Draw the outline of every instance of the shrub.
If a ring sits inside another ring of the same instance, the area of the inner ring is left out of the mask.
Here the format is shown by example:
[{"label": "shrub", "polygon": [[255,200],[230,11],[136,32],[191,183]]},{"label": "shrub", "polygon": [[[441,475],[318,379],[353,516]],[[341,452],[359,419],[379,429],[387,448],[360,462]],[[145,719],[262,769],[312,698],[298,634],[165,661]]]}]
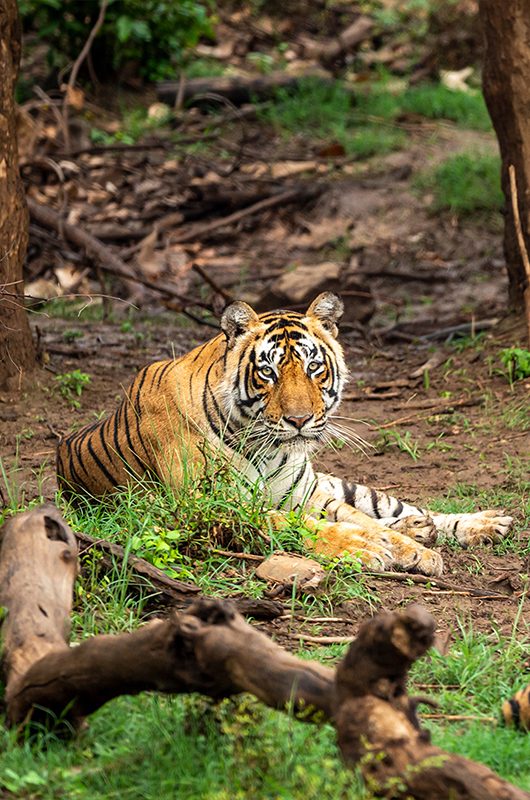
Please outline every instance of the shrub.
[{"label": "shrub", "polygon": [[[117,73],[127,64],[136,63],[138,75],[150,80],[157,80],[173,75],[177,64],[181,61],[185,49],[194,46],[202,35],[211,35],[211,26],[206,3],[195,0],[111,0],[107,9],[104,23],[92,45],[91,58],[96,74],[104,77],[110,70]],[[61,67],[76,59],[96,20],[100,9],[99,0],[44,0],[20,0],[19,6],[24,28],[33,31],[50,46],[49,59],[52,67]]]},{"label": "shrub", "polygon": [[460,215],[470,214],[481,211],[493,211],[501,209],[504,201],[500,183],[500,158],[496,155],[462,153],[449,158],[433,170],[422,174],[417,181],[418,188],[433,192],[433,210],[437,211],[446,209]]}]

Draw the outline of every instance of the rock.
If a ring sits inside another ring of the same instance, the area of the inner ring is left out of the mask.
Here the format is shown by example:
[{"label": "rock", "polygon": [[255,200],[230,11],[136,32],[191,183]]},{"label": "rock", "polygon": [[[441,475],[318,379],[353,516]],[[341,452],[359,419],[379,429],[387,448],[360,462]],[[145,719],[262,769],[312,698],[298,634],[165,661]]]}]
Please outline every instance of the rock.
[{"label": "rock", "polygon": [[298,587],[306,589],[315,589],[322,585],[327,578],[327,574],[320,564],[315,560],[297,555],[280,553],[271,555],[257,567],[255,574],[261,579],[270,582],[292,586],[295,582]]}]

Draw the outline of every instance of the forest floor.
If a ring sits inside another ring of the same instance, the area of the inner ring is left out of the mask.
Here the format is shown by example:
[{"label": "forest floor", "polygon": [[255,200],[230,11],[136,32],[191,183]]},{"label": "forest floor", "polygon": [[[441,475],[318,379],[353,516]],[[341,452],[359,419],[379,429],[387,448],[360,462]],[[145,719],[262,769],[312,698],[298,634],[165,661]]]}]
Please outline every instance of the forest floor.
[{"label": "forest floor", "polygon": [[[31,317],[41,365],[33,376],[22,378],[20,392],[0,395],[0,490],[7,514],[38,498],[55,499],[54,451],[59,436],[112,410],[138,368],[147,362],[184,353],[213,334],[214,317],[206,311],[221,307],[221,295],[244,299],[262,309],[288,303],[298,307],[326,287],[343,292],[347,311],[341,334],[351,375],[341,412],[369,445],[365,454],[338,442],[335,450],[316,454],[317,466],[442,512],[503,508],[516,519],[513,532],[503,544],[464,551],[442,543],[445,587],[333,569],[334,591],[308,596],[287,593],[281,618],[255,623],[289,649],[330,662],[342,654],[343,644],[324,646],[303,637],[350,637],[369,614],[420,600],[438,620],[437,649],[413,678],[441,701],[437,743],[481,759],[522,785],[530,786],[522,740],[494,728],[501,696],[528,678],[527,581],[530,571],[529,430],[528,380],[512,380],[500,353],[523,343],[523,328],[506,313],[507,276],[503,265],[500,215],[480,196],[473,214],[437,205],[444,190],[436,168],[461,155],[475,160],[496,158],[493,133],[411,114],[378,119],[374,128],[398,135],[392,143],[363,154],[349,152],[330,135],[296,135],[267,117],[212,128],[213,141],[188,148],[152,146],[155,133],[167,143],[172,132],[155,130],[146,150],[87,152],[61,163],[62,180],[42,161],[29,159],[23,170],[32,199],[65,209],[68,221],[101,238],[114,253],[136,255],[135,269],[150,281],[171,280],[184,297],[193,296],[195,322],[186,314],[191,308],[134,283],[121,283],[94,273],[85,255],[34,223],[28,262],[29,295],[63,294],[33,307]],[[274,714],[240,706],[227,712],[169,700],[137,698],[98,713],[91,732],[64,757],[56,743],[48,755],[17,750],[10,739],[0,777],[9,793],[23,797],[170,797],[249,797],[363,797],[340,767],[328,734],[303,733],[293,720],[276,724]],[[112,593],[123,576],[96,585],[85,574],[75,604],[79,636],[131,627],[145,617],[145,608],[123,602],[117,615]],[[205,562],[210,574],[188,562],[186,578],[212,594],[264,596],[268,588],[254,579],[252,565],[225,556]],[[317,197],[254,213],[209,233],[201,229],[205,206],[212,221],[276,192],[316,186]],[[97,515],[85,519],[85,532],[103,537]],[[172,708],[184,730],[175,737],[168,715]],[[182,134],[199,128],[206,137],[204,120],[194,117]],[[174,225],[156,230],[157,219],[175,213]],[[115,535],[125,545],[135,532],[124,525]],[[170,779],[163,770],[164,760],[180,763]],[[289,745],[277,758],[278,729]],[[211,283],[189,267],[199,262]],[[467,167],[457,160],[456,182]],[[161,766],[155,777],[149,769],[154,760]],[[199,783],[208,771],[209,790]],[[65,507],[71,521],[81,516]]]}]

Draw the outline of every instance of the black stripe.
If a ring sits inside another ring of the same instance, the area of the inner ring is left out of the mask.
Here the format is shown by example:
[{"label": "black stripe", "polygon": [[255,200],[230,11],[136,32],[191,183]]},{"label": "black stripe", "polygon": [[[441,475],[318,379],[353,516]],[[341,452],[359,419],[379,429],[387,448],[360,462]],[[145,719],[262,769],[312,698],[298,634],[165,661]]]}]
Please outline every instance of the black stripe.
[{"label": "black stripe", "polygon": [[[129,410],[129,404],[127,404],[124,409],[123,419],[123,423],[125,430],[126,437],[129,449],[134,458],[141,469],[141,473],[140,474],[145,472],[145,466],[136,453],[135,449],[133,448],[133,444],[130,433],[129,416],[128,418]],[[132,466],[128,460],[129,466],[133,467]]]},{"label": "black stripe", "polygon": [[87,443],[87,447],[90,454],[95,463],[110,483],[114,487],[118,485],[115,477],[113,476],[100,459],[93,447],[90,438]]},{"label": "black stripe", "polygon": [[353,507],[355,507],[357,485],[343,480],[342,485],[344,496],[344,502]]},{"label": "black stripe", "polygon": [[[99,436],[102,446],[109,461],[111,466],[114,467],[112,455],[109,449],[107,444],[106,437],[103,432],[105,425],[108,421],[108,420],[100,426],[99,432]],[[114,485],[118,485],[117,479],[114,479]]]},{"label": "black stripe", "polygon": [[175,361],[169,361],[166,365],[161,371],[159,377],[158,375],[157,384],[157,389],[159,388],[162,380],[165,374],[169,368],[175,365]]},{"label": "black stripe", "polygon": [[114,419],[113,434],[114,449],[117,455],[121,460],[125,464],[129,464],[121,448],[119,441],[119,435],[120,417],[123,411],[124,403],[126,401],[122,401],[115,413]]},{"label": "black stripe", "polygon": [[401,514],[403,510],[403,503],[399,500],[398,499],[396,510],[395,508],[391,516],[398,518]]},{"label": "black stripe", "polygon": [[375,518],[380,520],[381,516],[378,507],[378,500],[376,491],[372,488],[370,488],[370,493],[371,501]]},{"label": "black stripe", "polygon": [[518,702],[515,698],[509,698],[508,702],[510,706],[512,714],[512,720],[516,728],[520,728],[520,706]]}]

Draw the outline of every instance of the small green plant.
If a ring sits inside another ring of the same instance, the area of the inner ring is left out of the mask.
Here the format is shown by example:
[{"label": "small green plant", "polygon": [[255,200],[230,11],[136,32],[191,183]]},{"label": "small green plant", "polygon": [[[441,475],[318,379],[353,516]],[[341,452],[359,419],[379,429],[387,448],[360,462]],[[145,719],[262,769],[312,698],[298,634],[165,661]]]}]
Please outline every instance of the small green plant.
[{"label": "small green plant", "polygon": [[419,444],[412,439],[412,435],[410,431],[407,431],[403,434],[395,429],[383,430],[379,442],[379,446],[383,448],[393,446],[406,453],[415,461],[419,460],[420,454]]},{"label": "small green plant", "polygon": [[91,376],[78,369],[71,372],[58,375],[55,377],[60,395],[66,399],[72,407],[77,409],[81,406],[78,399],[81,395],[84,389],[91,381]]},{"label": "small green plant", "polygon": [[461,153],[446,160],[432,171],[421,174],[416,180],[416,186],[419,190],[431,192],[433,196],[432,211],[448,210],[462,216],[468,215],[483,211],[498,211],[502,208],[504,199],[500,184],[500,161],[497,155]]},{"label": "small green plant", "polygon": [[399,99],[401,111],[416,114],[433,119],[447,119],[455,122],[462,127],[478,130],[491,130],[492,125],[482,93],[478,91],[465,92],[461,91],[454,91],[441,84],[424,84],[407,89]]},{"label": "small green plant", "polygon": [[83,337],[83,332],[77,329],[68,329],[63,332],[63,338],[66,342],[70,343],[78,339]]},{"label": "small green plant", "polygon": [[500,359],[507,371],[507,378],[512,386],[515,381],[524,379],[530,377],[530,350],[517,347],[511,347],[500,351]]}]

